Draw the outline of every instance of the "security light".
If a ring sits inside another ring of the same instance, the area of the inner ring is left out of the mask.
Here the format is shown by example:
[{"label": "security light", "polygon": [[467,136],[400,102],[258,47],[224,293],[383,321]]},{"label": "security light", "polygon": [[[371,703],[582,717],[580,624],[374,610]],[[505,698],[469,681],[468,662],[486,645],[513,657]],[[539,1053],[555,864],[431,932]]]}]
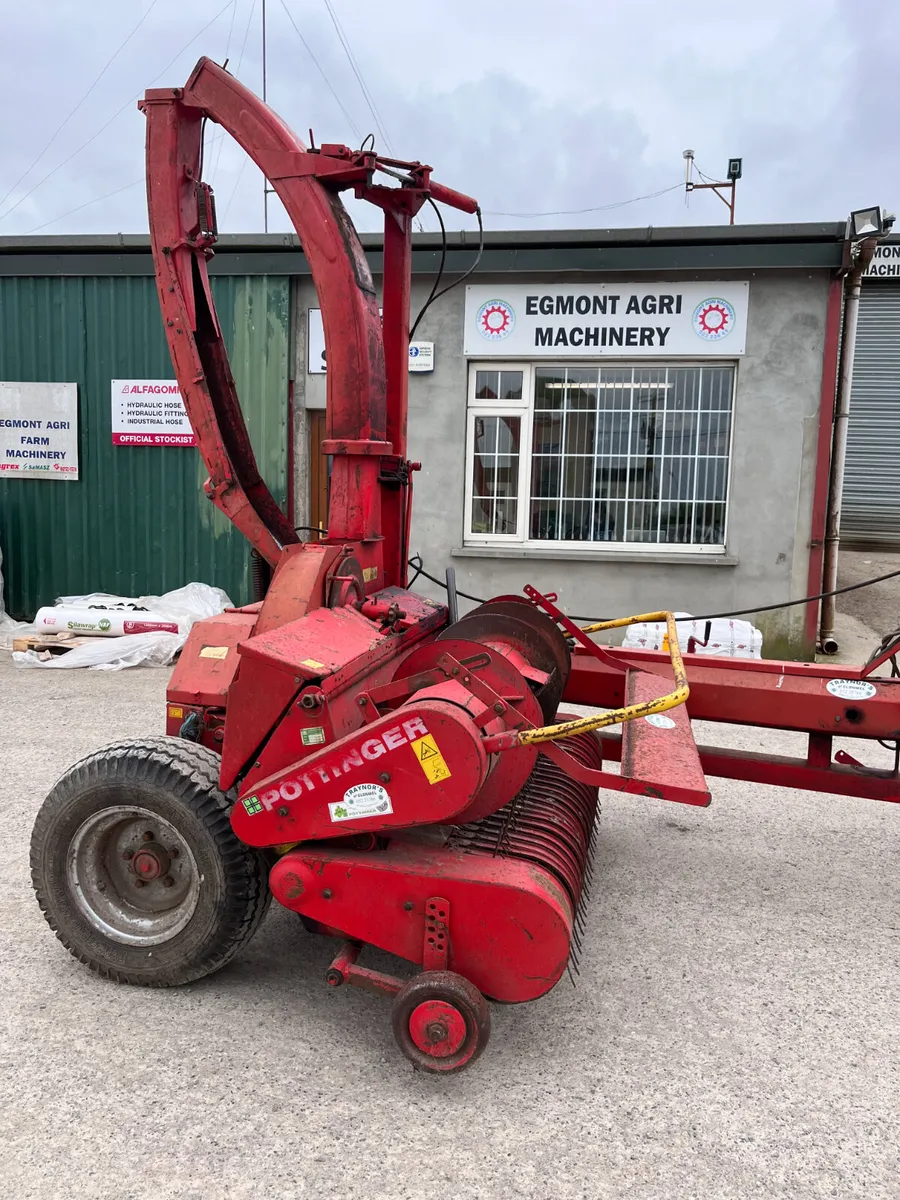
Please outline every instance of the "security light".
[{"label": "security light", "polygon": [[727,176],[729,180],[734,181],[742,177],[742,158],[731,158],[728,162]]},{"label": "security light", "polygon": [[873,207],[852,211],[849,220],[849,238],[853,241],[872,236],[881,236],[885,231],[885,217],[880,207]]}]

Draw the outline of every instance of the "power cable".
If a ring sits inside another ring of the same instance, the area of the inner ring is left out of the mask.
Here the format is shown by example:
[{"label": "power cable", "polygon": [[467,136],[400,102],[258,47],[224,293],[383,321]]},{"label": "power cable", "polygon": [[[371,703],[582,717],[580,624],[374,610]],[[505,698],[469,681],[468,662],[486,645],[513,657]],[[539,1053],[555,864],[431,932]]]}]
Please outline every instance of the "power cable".
[{"label": "power cable", "polygon": [[227,63],[229,59],[231,43],[232,39],[236,16],[237,8],[237,0],[232,0],[232,10],[223,63]]},{"label": "power cable", "polygon": [[[93,135],[54,168],[0,216],[0,220],[5,219],[30,196],[58,171],[92,143],[127,109],[137,101],[143,93],[143,90],[124,103]],[[155,83],[168,72],[186,50],[197,40],[226,12],[233,0],[227,0],[226,4],[182,47],[176,55],[150,83],[148,87]]]},{"label": "power cable", "polygon": [[645,200],[652,199],[684,187],[683,180],[678,183],[658,191],[609,204],[574,210],[562,210],[539,212],[504,212],[492,210],[485,210],[485,216],[495,216],[525,218],[535,218],[566,215],[580,215],[594,212],[607,211]]},{"label": "power cable", "polygon": [[[804,605],[827,598],[859,590],[900,576],[900,569],[874,578],[840,588],[790,601],[762,606],[750,606],[741,610],[691,616],[694,621],[701,621],[750,615]],[[417,570],[416,579],[420,574],[437,585],[446,589],[446,582],[425,571],[421,557],[417,555],[411,558],[408,565]],[[573,615],[570,619],[578,621],[593,622],[603,621],[610,618]],[[458,589],[458,594],[477,603],[486,603],[486,599],[465,593]]]},{"label": "power cable", "polygon": [[[340,42],[353,72],[358,82],[365,101],[367,105],[384,144],[391,157],[396,158],[394,149],[387,134],[385,125],[373,96],[363,77],[361,69],[349,43],[349,39],[343,28],[330,0],[324,0],[325,5]],[[424,226],[420,217],[416,215],[413,219],[418,228],[419,232],[425,233]]]},{"label": "power cable", "polygon": [[101,196],[92,199],[54,218],[26,231],[26,235],[33,234],[87,207],[112,197],[133,187],[145,181],[145,176]]},{"label": "power cable", "polygon": [[356,78],[371,114],[382,139],[391,157],[396,157],[374,99],[366,83],[349,43],[349,39],[343,29],[330,0],[323,0],[352,70]]},{"label": "power cable", "polygon": [[223,225],[233,201],[237,193],[239,185],[247,165],[249,158],[245,155],[243,160],[230,196],[225,206],[222,216]]},{"label": "power cable", "polygon": [[158,2],[158,0],[151,0],[149,7],[130,32],[107,61],[88,89],[60,124],[31,164],[0,200],[0,209],[38,163],[65,127],[92,93],[109,68],[142,26]]},{"label": "power cable", "polygon": [[[93,198],[42,224],[26,231],[26,236],[37,232],[89,206],[103,201],[146,181],[146,176],[142,175],[141,177],[106,194]],[[210,139],[209,146],[213,145],[225,136],[224,132]]]},{"label": "power cable", "polygon": [[[240,72],[248,40],[253,17],[256,8],[257,0],[252,0],[237,65],[234,73],[236,78],[240,78]],[[218,170],[224,148],[224,140],[218,150],[215,163],[212,169],[210,177],[211,181],[218,176]],[[243,167],[246,163],[245,157],[238,178],[243,174]],[[233,191],[227,206],[233,198]]]},{"label": "power cable", "polygon": [[337,94],[329,79],[310,46],[301,32],[289,10],[285,0],[280,0],[283,9],[301,42],[305,48],[347,121],[358,143],[362,143],[363,137],[352,118]]}]

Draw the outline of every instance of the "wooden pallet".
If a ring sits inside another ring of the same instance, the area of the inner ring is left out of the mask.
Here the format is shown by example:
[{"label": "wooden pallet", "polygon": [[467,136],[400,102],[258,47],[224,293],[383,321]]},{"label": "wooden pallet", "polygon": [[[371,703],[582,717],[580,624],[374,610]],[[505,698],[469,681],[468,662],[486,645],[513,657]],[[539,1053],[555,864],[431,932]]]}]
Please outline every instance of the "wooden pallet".
[{"label": "wooden pallet", "polygon": [[53,655],[59,655],[78,647],[107,640],[104,638],[85,636],[60,639],[52,635],[34,635],[14,638],[12,648],[14,652],[34,651],[39,652],[48,652]]}]

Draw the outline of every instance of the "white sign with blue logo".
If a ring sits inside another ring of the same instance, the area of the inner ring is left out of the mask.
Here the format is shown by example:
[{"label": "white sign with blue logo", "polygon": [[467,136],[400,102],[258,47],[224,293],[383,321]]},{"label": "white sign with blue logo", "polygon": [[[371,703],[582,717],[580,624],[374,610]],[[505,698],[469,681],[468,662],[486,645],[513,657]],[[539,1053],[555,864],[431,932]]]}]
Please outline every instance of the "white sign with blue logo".
[{"label": "white sign with blue logo", "polygon": [[[308,312],[307,337],[308,374],[327,374],[325,341],[321,310],[317,308],[310,308]],[[434,370],[434,342],[411,342],[409,349],[409,372],[414,373],[426,373]]]},{"label": "white sign with blue logo", "polygon": [[733,358],[745,352],[749,282],[711,282],[649,283],[471,285],[467,287],[464,349],[467,357],[534,358],[654,357],[659,358]]}]

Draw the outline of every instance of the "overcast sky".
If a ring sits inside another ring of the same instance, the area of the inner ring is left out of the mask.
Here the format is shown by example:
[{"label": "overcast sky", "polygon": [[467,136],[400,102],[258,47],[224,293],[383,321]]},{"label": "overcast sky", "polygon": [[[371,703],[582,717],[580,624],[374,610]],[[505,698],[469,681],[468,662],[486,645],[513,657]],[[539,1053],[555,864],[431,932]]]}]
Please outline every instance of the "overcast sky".
[{"label": "overcast sky", "polygon": [[[701,224],[727,221],[727,210],[711,192],[696,192],[685,206],[682,150],[692,146],[701,171],[720,178],[731,155],[745,160],[736,203],[738,222],[840,220],[853,208],[879,203],[894,211],[900,203],[900,0],[629,0],[518,0],[492,4],[487,0],[331,0],[396,155],[431,162],[436,178],[480,199],[489,229]],[[261,90],[261,0],[50,0],[22,5],[6,0],[0,52],[6,99],[0,135],[0,197],[0,234],[144,231],[143,120],[133,103],[146,86],[183,83],[201,53],[223,61],[253,90]],[[311,125],[318,140],[357,142],[376,126],[323,0],[267,0],[269,102],[304,138]],[[237,147],[210,125],[205,176],[215,187],[222,231],[262,230],[262,180]],[[673,187],[674,191],[605,211],[529,218],[503,215],[597,208]],[[270,229],[289,229],[284,211],[272,200]],[[352,208],[361,228],[377,228],[377,213]],[[288,11],[314,54],[337,100],[288,19]]]}]

